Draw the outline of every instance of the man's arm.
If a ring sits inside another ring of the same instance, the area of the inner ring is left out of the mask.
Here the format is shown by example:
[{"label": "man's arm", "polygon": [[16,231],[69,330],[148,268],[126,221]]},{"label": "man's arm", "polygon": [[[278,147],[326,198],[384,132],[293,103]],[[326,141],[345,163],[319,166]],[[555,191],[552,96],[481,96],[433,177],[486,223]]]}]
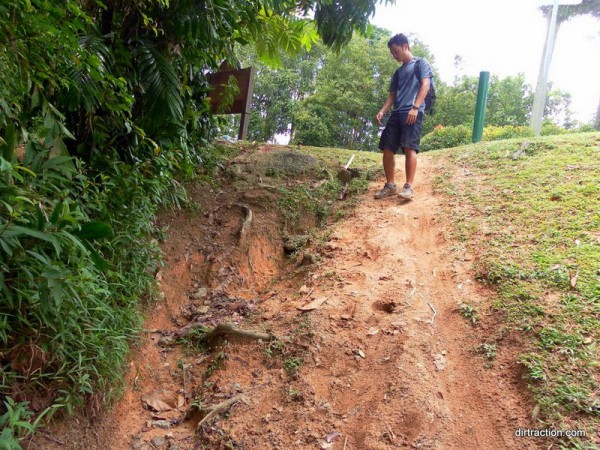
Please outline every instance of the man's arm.
[{"label": "man's arm", "polygon": [[380,125],[382,124],[381,119],[382,121],[383,116],[389,109],[393,104],[395,97],[395,92],[390,92],[384,104],[381,109],[376,116],[377,121]]},{"label": "man's arm", "polygon": [[[426,77],[421,80],[421,85],[419,91],[415,100],[414,106],[419,107],[422,105],[429,90],[431,82],[430,78]],[[414,124],[416,121],[418,113],[418,109],[413,109],[409,110],[406,123],[410,125]]]}]

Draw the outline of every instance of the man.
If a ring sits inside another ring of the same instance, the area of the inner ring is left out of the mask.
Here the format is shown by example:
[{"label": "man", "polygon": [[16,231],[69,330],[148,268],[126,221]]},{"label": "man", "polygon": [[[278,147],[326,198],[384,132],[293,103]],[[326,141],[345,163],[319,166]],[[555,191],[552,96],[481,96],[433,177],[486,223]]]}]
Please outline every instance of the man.
[{"label": "man", "polygon": [[384,114],[393,106],[392,112],[379,141],[379,149],[383,151],[383,163],[386,182],[383,188],[375,194],[376,200],[398,194],[395,180],[395,155],[400,148],[405,156],[405,166],[406,182],[398,196],[405,199],[412,199],[414,195],[412,187],[416,170],[423,116],[425,108],[425,98],[428,92],[433,75],[431,67],[428,61],[424,59],[417,61],[410,51],[407,37],[403,34],[397,34],[391,38],[387,44],[394,59],[402,64],[395,72],[390,83],[389,94],[384,104],[376,117],[380,126]]}]

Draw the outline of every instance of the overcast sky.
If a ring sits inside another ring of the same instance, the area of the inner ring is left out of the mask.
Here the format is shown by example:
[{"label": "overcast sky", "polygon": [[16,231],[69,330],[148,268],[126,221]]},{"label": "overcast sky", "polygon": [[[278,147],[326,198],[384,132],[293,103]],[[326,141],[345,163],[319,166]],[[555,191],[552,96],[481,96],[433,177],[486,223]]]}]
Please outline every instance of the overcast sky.
[{"label": "overcast sky", "polygon": [[[477,76],[483,70],[502,77],[524,73],[528,83],[535,88],[545,39],[547,23],[537,5],[536,0],[504,0],[500,1],[472,0],[430,0],[420,1],[396,0],[396,6],[378,6],[372,23],[396,33],[402,32],[416,35],[428,46],[435,59],[435,64],[444,82],[451,83],[457,73],[454,64],[455,55],[460,55],[464,62],[462,69],[458,74]],[[593,121],[600,98],[600,20],[587,16],[580,16],[562,24],[559,31],[548,78],[553,85],[572,94],[572,109],[577,120],[587,123]]]}]

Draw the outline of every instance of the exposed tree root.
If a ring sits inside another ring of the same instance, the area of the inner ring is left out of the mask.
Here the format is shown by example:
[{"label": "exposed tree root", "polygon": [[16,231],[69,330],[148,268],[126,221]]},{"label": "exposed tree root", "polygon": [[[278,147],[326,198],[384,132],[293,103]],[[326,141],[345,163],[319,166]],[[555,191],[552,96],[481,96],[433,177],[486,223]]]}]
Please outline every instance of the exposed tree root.
[{"label": "exposed tree root", "polygon": [[197,432],[201,431],[203,425],[208,423],[212,420],[219,414],[227,411],[233,406],[240,401],[247,402],[246,397],[242,394],[238,394],[231,398],[215,405],[208,407],[202,407],[199,411],[208,413],[200,420],[196,426],[196,430]]},{"label": "exposed tree root", "polygon": [[[275,339],[274,335],[240,329],[229,323],[220,323],[215,327],[204,335],[202,340],[210,348],[217,346],[224,338],[229,337],[246,341],[249,340],[261,340],[266,341]],[[205,328],[205,325],[201,323],[195,322],[187,325],[176,332],[176,337],[180,338],[190,334],[194,329]]]},{"label": "exposed tree root", "polygon": [[246,234],[247,234],[252,222],[253,218],[253,214],[251,209],[247,205],[239,203],[234,204],[241,208],[245,212],[246,216],[242,224],[242,226],[239,232],[239,243],[241,243]]}]

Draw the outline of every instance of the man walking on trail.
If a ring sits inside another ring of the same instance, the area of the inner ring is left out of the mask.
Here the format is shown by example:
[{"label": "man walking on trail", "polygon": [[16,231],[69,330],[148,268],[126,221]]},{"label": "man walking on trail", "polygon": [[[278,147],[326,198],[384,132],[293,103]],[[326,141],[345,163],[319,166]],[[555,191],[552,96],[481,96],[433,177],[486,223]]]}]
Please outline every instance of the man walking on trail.
[{"label": "man walking on trail", "polygon": [[393,106],[390,117],[380,138],[379,149],[383,151],[383,163],[386,180],[384,187],[374,195],[378,199],[396,195],[397,191],[395,180],[395,156],[400,148],[405,156],[405,162],[406,182],[398,196],[405,199],[412,199],[414,195],[412,187],[416,170],[425,104],[425,98],[429,90],[433,75],[431,67],[428,61],[422,58],[416,59],[410,51],[407,37],[403,34],[397,34],[391,38],[387,44],[394,59],[402,64],[394,73],[391,80],[388,97],[376,117],[380,126],[384,114]]}]

